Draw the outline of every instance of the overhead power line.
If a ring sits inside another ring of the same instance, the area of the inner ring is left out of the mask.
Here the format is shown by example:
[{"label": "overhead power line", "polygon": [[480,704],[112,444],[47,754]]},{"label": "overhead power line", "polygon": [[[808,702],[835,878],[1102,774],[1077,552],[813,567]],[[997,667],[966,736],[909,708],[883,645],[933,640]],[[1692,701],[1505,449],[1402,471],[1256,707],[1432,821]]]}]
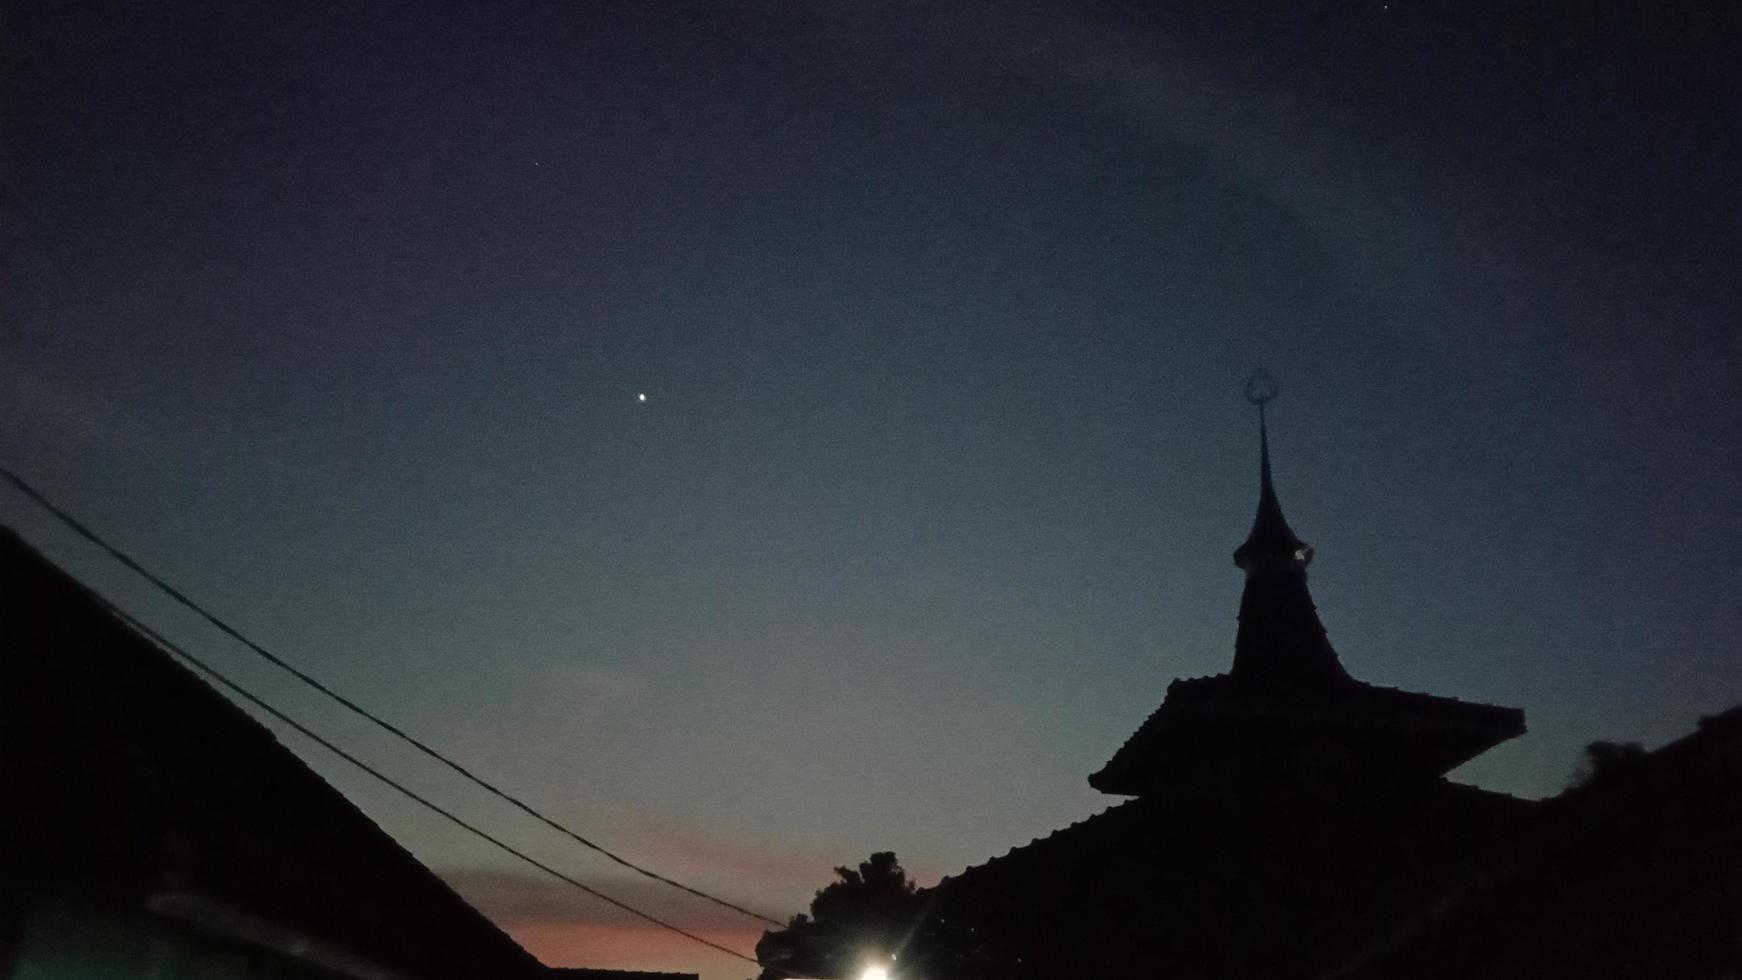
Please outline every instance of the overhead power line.
[{"label": "overhead power line", "polygon": [[642,876],[743,915],[783,929],[787,923],[683,883],[635,863],[594,842],[496,786],[400,728],[378,716],[258,644],[113,545],[56,504],[9,468],[0,467],[0,476],[69,529],[103,551],[174,600],[279,669],[443,765],[494,796],[506,802],[573,841]]},{"label": "overhead power line", "polygon": [[91,594],[120,620],[228,690],[380,782],[490,844],[596,899],[685,938],[751,964],[760,965],[754,957],[712,941],[600,891],[518,849],[393,779],[312,730],[254,694],[100,595]]}]

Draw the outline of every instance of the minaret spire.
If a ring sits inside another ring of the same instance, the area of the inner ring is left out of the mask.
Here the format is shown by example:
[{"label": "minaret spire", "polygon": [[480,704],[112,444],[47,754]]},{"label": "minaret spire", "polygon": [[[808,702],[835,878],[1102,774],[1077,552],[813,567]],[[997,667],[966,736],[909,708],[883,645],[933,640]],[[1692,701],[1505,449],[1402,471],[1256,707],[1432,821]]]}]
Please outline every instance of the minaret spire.
[{"label": "minaret spire", "polygon": [[[1261,452],[1261,495],[1274,497],[1274,490],[1268,446],[1265,406],[1270,399],[1275,397],[1274,388],[1268,397],[1256,399],[1260,424]],[[1252,382],[1248,381],[1248,392],[1252,390]],[[1249,393],[1248,398],[1253,398]]]},{"label": "minaret spire", "polygon": [[1274,488],[1267,433],[1266,404],[1277,396],[1280,387],[1268,372],[1261,370],[1252,373],[1245,386],[1245,398],[1259,409],[1261,452],[1261,480],[1259,506],[1248,539],[1234,553],[1235,564],[1250,573],[1261,566],[1296,563],[1303,567],[1311,560],[1312,550],[1295,536],[1284,517]]},{"label": "minaret spire", "polygon": [[1236,677],[1260,682],[1315,683],[1347,679],[1315,610],[1306,585],[1306,568],[1313,550],[1295,535],[1284,517],[1274,487],[1268,445],[1266,404],[1277,396],[1278,384],[1266,371],[1256,371],[1246,383],[1245,398],[1259,409],[1261,453],[1260,498],[1253,526],[1245,542],[1234,553],[1235,564],[1246,572],[1246,586],[1242,597],[1233,671]]},{"label": "minaret spire", "polygon": [[1163,703],[1088,782],[1102,792],[1140,797],[1177,792],[1182,798],[1223,799],[1270,808],[1287,799],[1369,801],[1384,793],[1401,800],[1468,759],[1525,730],[1521,711],[1375,686],[1349,677],[1327,636],[1308,589],[1307,566],[1312,553],[1290,530],[1277,501],[1269,452],[1266,409],[1279,387],[1267,373],[1257,371],[1246,384],[1245,397],[1258,409],[1260,428],[1260,501],[1251,532],[1233,557],[1245,574],[1231,669],[1226,674],[1173,681]]}]

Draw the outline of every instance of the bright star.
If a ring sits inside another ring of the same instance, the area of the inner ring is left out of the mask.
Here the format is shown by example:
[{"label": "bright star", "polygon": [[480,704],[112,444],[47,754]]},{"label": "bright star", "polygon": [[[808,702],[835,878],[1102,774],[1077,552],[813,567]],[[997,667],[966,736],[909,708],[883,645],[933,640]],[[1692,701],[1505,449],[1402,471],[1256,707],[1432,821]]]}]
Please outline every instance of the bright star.
[{"label": "bright star", "polygon": [[647,395],[644,393],[638,393],[637,398],[638,402],[647,402]]}]

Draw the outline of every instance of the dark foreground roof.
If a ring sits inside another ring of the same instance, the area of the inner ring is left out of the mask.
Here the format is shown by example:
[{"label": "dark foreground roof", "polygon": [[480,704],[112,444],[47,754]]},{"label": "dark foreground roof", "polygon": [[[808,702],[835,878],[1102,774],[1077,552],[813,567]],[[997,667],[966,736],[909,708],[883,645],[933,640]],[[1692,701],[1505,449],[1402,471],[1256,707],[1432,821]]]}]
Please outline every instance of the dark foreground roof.
[{"label": "dark foreground roof", "polygon": [[1332,975],[1353,980],[1449,980],[1479,976],[1501,980],[1532,980],[1543,977],[1613,978],[1650,977],[1727,978],[1742,976],[1742,709],[1703,719],[1697,731],[1659,750],[1623,759],[1541,807],[1541,819],[1493,860],[1467,874],[1420,915],[1400,919],[1391,931],[1353,953]]},{"label": "dark foreground roof", "polygon": [[274,739],[272,734],[153,644],[107,612],[100,600],[5,529],[0,531],[0,797],[0,908],[68,901],[155,912],[247,939],[327,952],[330,962],[377,965],[418,978],[474,980],[545,976],[547,970]]},{"label": "dark foreground roof", "polygon": [[1679,977],[1726,980],[1742,972],[1742,711],[1741,707],[1704,720],[1696,733],[1652,753],[1624,754],[1583,784],[1553,799],[1533,803],[1439,780],[1426,793],[1348,804],[1333,797],[1191,799],[1147,797],[1129,801],[939,883],[931,911],[969,952],[951,978],[1243,978],[1247,980],[1422,980]]},{"label": "dark foreground roof", "polygon": [[1268,801],[1181,801],[1155,796],[1129,801],[938,884],[934,911],[946,929],[983,939],[993,958],[970,976],[1055,977],[1280,977],[1330,965],[1393,921],[1399,909],[1423,906],[1440,885],[1489,855],[1531,820],[1532,804],[1507,796],[1440,781],[1426,792],[1380,805],[1347,808],[1304,799],[1277,814]]}]

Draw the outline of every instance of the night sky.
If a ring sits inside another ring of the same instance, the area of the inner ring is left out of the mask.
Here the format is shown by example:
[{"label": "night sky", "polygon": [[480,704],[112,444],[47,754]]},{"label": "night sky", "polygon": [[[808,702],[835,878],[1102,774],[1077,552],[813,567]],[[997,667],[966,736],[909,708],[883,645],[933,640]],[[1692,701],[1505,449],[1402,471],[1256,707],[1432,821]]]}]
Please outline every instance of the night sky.
[{"label": "night sky", "polygon": [[[1663,742],[1742,698],[1742,322],[1736,5],[1530,2],[1502,15],[1465,3],[663,3],[6,3],[0,163],[0,460],[255,638],[605,844],[780,916],[799,910],[836,865],[892,848],[928,883],[1111,804],[1084,783],[1159,702],[1169,680],[1228,668],[1241,580],[1230,560],[1256,505],[1257,429],[1240,385],[1260,365],[1282,380],[1270,426],[1279,492],[1293,527],[1317,548],[1311,587],[1344,664],[1362,680],[1525,708],[1531,733],[1460,769],[1458,777],[1528,797],[1559,791],[1592,738]],[[143,587],[7,491],[0,516],[76,574],[292,712],[572,872],[744,949],[759,927],[636,883],[358,726]],[[374,789],[292,733],[280,737],[547,962],[700,969],[709,980],[743,977],[750,967],[624,921]]]}]

